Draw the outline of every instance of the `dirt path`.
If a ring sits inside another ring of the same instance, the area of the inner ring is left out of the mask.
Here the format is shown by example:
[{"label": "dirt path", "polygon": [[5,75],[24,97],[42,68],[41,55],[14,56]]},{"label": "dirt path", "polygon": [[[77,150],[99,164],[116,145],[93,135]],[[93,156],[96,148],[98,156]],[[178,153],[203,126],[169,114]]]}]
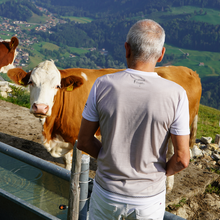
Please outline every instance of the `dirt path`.
[{"label": "dirt path", "polygon": [[[214,182],[215,182],[216,186],[220,188],[220,175],[217,174],[210,171],[210,167],[212,167],[214,163],[210,157],[197,159],[190,163],[189,167],[175,176],[175,183],[173,191],[167,194],[166,203],[168,211],[178,215],[189,220],[201,219],[208,220],[215,220],[220,219],[220,197],[215,194],[206,194],[204,193],[206,186]],[[42,128],[39,120],[32,115],[27,108],[22,107],[0,100],[0,141],[43,159],[64,167],[63,159],[59,158],[53,158],[44,148],[41,144],[41,130]],[[96,166],[95,160],[91,160],[90,171],[90,177],[94,178]],[[217,165],[216,169],[220,169]],[[219,186],[218,183],[218,177],[219,179]]]}]

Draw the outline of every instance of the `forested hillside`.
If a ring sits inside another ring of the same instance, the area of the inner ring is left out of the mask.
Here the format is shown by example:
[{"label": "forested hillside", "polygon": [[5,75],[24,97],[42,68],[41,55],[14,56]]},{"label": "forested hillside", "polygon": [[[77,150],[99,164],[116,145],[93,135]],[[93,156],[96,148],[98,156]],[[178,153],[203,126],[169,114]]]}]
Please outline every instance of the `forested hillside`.
[{"label": "forested hillside", "polygon": [[12,1],[3,2],[5,3],[0,4],[0,16],[18,20],[26,21],[32,16],[32,12],[36,13],[34,14],[42,15],[42,14],[36,7],[32,2],[25,0],[19,0],[19,2],[14,0],[10,0]]},{"label": "forested hillside", "polygon": [[[196,50],[201,51],[220,52],[220,14],[216,9],[220,10],[220,0],[112,0],[61,0],[10,0],[6,1],[0,1],[0,17],[6,17],[15,20],[29,21],[34,16],[44,17],[45,21],[51,13],[58,18],[66,21],[51,26],[49,31],[33,28],[31,29],[25,28],[22,33],[39,42],[45,42],[60,46],[57,50],[43,47],[43,44],[36,46],[40,54],[46,59],[52,59],[56,60],[56,65],[62,68],[78,67],[89,68],[126,68],[124,44],[128,30],[136,21],[145,18],[149,18],[154,20],[161,24],[164,28],[166,33],[166,44],[176,48],[182,54],[166,52],[163,62],[158,65],[186,65],[187,61],[194,63],[189,67],[197,71],[202,70],[202,77],[206,76],[206,70],[210,77],[202,79],[203,89],[203,94],[201,103],[207,105],[220,109],[220,101],[218,100],[220,88],[219,82],[220,70],[216,66],[216,60],[213,61],[211,55],[203,58],[198,56],[193,60],[192,54],[184,53],[182,49]],[[72,17],[85,17],[89,18],[91,22],[86,23],[78,22]],[[81,54],[73,51],[73,47],[88,51]],[[211,9],[215,10],[215,15],[213,18]],[[28,53],[33,55],[33,47]],[[199,69],[199,64],[204,65]]]},{"label": "forested hillside", "polygon": [[207,106],[210,106],[217,109],[220,109],[220,104],[219,100],[220,94],[220,78],[219,76],[217,77],[206,77],[201,80],[202,82],[203,91],[201,101],[201,103]]},{"label": "forested hillside", "polygon": [[94,1],[88,0],[83,0],[79,1],[75,0],[70,1],[68,0],[36,0],[35,2],[39,5],[46,7],[50,7],[53,12],[62,15],[87,16],[102,17],[106,17],[111,14],[115,16],[115,15],[119,15],[128,17],[132,17],[138,13],[140,15],[148,14],[157,11],[171,10],[170,7],[178,7],[186,5],[196,6],[204,8],[204,7],[211,8],[220,9],[220,4],[219,0],[134,0],[92,0]]},{"label": "forested hillside", "polygon": [[175,19],[175,20],[167,22],[162,25],[166,31],[167,34],[166,41],[168,44],[172,44],[182,48],[188,48],[196,50],[207,51],[219,51],[220,49],[220,26],[218,25],[213,25],[201,22],[190,21],[187,19]]}]

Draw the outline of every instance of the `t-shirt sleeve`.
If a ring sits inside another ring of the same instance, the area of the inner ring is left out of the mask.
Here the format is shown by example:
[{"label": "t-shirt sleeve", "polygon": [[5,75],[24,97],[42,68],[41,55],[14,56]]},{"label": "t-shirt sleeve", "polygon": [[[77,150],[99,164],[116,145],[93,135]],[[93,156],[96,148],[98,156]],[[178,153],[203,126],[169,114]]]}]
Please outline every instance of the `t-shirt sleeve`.
[{"label": "t-shirt sleeve", "polygon": [[82,114],[83,118],[84,118],[89,121],[93,121],[94,122],[99,121],[99,118],[96,106],[96,82],[95,82],[91,90],[88,98],[86,103]]},{"label": "t-shirt sleeve", "polygon": [[175,135],[186,135],[190,134],[189,123],[189,107],[188,98],[186,93],[184,89],[184,91],[183,94],[179,102],[175,116],[174,122],[172,124],[170,129],[170,133],[174,134]]}]

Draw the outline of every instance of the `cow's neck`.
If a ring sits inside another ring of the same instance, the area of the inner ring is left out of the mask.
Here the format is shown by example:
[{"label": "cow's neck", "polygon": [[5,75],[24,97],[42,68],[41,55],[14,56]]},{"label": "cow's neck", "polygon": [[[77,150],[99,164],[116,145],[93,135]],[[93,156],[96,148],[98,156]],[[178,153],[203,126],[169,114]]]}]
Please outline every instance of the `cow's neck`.
[{"label": "cow's neck", "polygon": [[[43,133],[46,137],[47,140],[51,138],[54,134],[53,129],[60,126],[58,125],[56,125],[57,118],[60,118],[61,109],[62,105],[59,103],[62,103],[63,99],[63,92],[59,90],[58,91],[54,98],[54,104],[52,108],[51,115],[46,117],[42,125],[43,125]],[[60,120],[57,121],[60,122]]]}]

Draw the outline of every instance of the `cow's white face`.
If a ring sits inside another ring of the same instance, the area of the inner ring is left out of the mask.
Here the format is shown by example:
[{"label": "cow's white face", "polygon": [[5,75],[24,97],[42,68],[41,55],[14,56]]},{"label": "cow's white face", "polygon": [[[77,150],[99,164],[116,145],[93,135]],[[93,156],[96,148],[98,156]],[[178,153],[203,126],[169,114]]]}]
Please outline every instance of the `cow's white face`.
[{"label": "cow's white face", "polygon": [[65,71],[58,70],[53,61],[48,61],[48,60],[41,63],[35,68],[31,72],[26,72],[20,68],[14,68],[8,71],[7,74],[11,80],[15,82],[16,84],[25,86],[30,85],[30,106],[31,104],[30,112],[36,116],[41,118],[42,123],[45,121],[46,117],[52,115],[52,108],[54,104],[55,99],[54,98],[60,88],[64,92],[71,92],[83,85],[84,81],[87,80],[87,76],[84,73],[80,76],[74,75],[74,69],[72,72],[73,74],[66,75]]},{"label": "cow's white face", "polygon": [[30,112],[34,114],[35,116],[40,117],[46,117],[51,115],[53,105],[54,101],[54,97],[60,87],[61,83],[61,75],[59,71],[55,65],[53,61],[48,61],[48,60],[41,63],[36,67],[34,68],[32,72],[28,83],[30,86],[30,106],[31,104]]}]

